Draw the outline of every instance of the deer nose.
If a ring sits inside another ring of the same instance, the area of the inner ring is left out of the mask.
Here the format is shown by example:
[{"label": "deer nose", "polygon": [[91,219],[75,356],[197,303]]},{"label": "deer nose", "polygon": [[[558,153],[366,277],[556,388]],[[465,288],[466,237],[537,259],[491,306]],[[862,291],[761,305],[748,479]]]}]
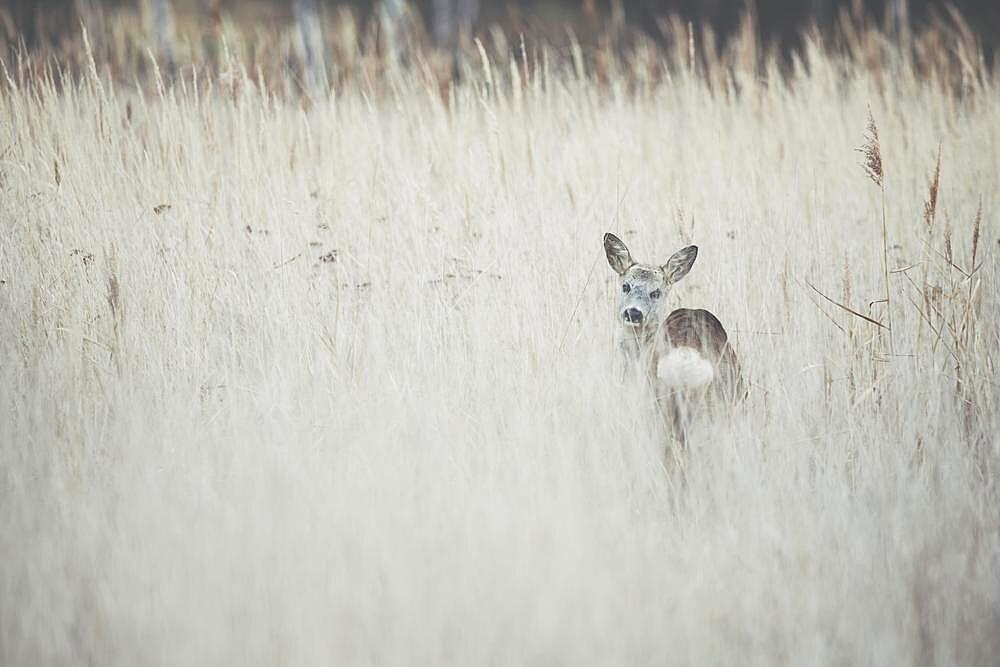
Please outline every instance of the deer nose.
[{"label": "deer nose", "polygon": [[640,324],[643,320],[643,313],[639,310],[635,308],[629,308],[623,312],[623,319],[627,322],[635,324]]}]

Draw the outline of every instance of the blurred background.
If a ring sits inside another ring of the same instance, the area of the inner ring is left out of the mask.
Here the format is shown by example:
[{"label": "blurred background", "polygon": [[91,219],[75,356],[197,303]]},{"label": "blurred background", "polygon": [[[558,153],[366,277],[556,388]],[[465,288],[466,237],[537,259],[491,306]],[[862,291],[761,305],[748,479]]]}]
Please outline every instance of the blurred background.
[{"label": "blurred background", "polygon": [[947,3],[924,0],[682,0],[386,0],[371,2],[352,0],[4,0],[0,5],[0,35],[7,43],[7,50],[22,42],[30,49],[56,45],[88,18],[118,12],[136,12],[161,35],[186,28],[209,29],[227,21],[241,30],[279,30],[284,26],[304,25],[317,17],[321,26],[348,11],[357,25],[386,24],[402,20],[418,24],[424,35],[440,48],[453,48],[462,35],[498,28],[510,35],[524,34],[559,41],[570,32],[584,43],[596,39],[610,29],[638,33],[657,42],[668,38],[668,18],[711,29],[721,47],[739,31],[743,14],[754,13],[760,38],[786,52],[797,47],[802,32],[816,25],[822,33],[831,33],[842,21],[869,22],[892,35],[959,18],[979,41],[987,60],[991,61],[1000,38],[1000,0],[957,0]]}]

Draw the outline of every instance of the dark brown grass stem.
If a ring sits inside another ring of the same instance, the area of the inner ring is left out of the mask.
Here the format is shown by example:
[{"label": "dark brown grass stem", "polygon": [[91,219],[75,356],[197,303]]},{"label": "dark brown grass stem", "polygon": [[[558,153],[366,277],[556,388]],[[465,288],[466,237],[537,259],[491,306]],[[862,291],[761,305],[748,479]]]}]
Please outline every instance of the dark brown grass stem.
[{"label": "dark brown grass stem", "polygon": [[925,225],[928,236],[932,233],[936,213],[941,171],[941,146],[939,142],[934,173],[928,184],[928,198],[924,205],[923,209]]},{"label": "dark brown grass stem", "polygon": [[973,224],[971,259],[971,270],[968,275],[969,287],[965,314],[963,314],[963,331],[965,342],[968,343],[972,335],[975,322],[971,317],[978,284],[978,280],[973,279],[973,274],[977,271],[976,262],[981,233],[982,207],[982,198],[981,196]]},{"label": "dark brown grass stem", "polygon": [[865,142],[859,150],[864,156],[865,160],[862,166],[870,179],[880,188],[881,197],[882,230],[883,252],[883,271],[886,307],[887,311],[887,325],[879,325],[888,330],[889,338],[890,357],[895,355],[892,327],[892,307],[890,289],[888,262],[888,239],[883,165],[877,126],[869,106],[867,125],[865,135]]},{"label": "dark brown grass stem", "polygon": [[[930,244],[933,236],[941,174],[941,158],[942,148],[939,142],[933,175],[928,182],[928,197],[923,206],[923,211],[925,226],[925,237],[924,244],[926,248],[930,250]],[[923,287],[922,293],[925,301],[929,303],[928,294],[929,290],[928,279],[928,263],[924,261],[922,272],[921,283]],[[917,341],[919,347],[922,336],[922,326],[918,328]]]},{"label": "dark brown grass stem", "polygon": [[832,304],[851,314],[864,320],[881,328],[888,329],[886,325],[870,317],[864,315],[847,306],[836,301],[824,294],[809,282],[806,280],[806,284],[821,297]]},{"label": "dark brown grass stem", "polygon": [[892,305],[890,293],[890,288],[888,262],[888,240],[886,216],[885,189],[884,182],[880,183],[881,195],[882,229],[883,251],[883,263],[885,295],[887,314],[887,329],[889,334],[890,348],[890,356],[894,356],[895,354],[892,326]]}]

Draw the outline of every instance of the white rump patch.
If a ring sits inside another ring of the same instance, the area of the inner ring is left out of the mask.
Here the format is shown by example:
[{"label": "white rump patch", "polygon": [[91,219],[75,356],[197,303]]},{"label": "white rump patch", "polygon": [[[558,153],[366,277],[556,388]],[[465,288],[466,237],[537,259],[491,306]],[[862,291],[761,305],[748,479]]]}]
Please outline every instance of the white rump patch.
[{"label": "white rump patch", "polygon": [[706,387],[713,380],[715,372],[712,363],[696,350],[686,347],[673,348],[665,355],[661,357],[658,363],[657,374],[659,379],[667,388],[676,389],[694,389]]}]

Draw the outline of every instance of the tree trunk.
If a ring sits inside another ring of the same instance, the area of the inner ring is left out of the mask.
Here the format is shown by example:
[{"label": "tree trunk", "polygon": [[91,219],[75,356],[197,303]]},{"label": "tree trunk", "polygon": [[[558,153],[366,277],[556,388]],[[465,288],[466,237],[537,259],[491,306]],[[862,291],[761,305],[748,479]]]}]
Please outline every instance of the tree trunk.
[{"label": "tree trunk", "polygon": [[158,57],[168,72],[172,72],[174,67],[173,36],[173,26],[170,0],[151,0],[152,20]]},{"label": "tree trunk", "polygon": [[[69,0],[0,0],[0,39],[7,37],[6,48],[12,50],[17,49],[21,40],[30,51],[51,39],[56,39],[65,30],[79,31],[79,19],[76,10],[77,3]],[[10,33],[9,27],[13,27],[13,34]]]},{"label": "tree trunk", "polygon": [[435,41],[438,47],[449,52],[453,50],[452,40],[454,31],[453,27],[454,23],[454,9],[452,0],[433,0],[433,32]]},{"label": "tree trunk", "polygon": [[469,39],[478,20],[480,9],[480,0],[433,0],[434,18],[433,23],[435,40],[439,48],[446,52],[451,59],[452,75],[457,77],[461,70],[460,65],[463,43]]},{"label": "tree trunk", "polygon": [[821,28],[829,24],[831,17],[831,9],[829,0],[811,0],[810,5],[810,14],[809,19],[814,23]]},{"label": "tree trunk", "polygon": [[220,40],[221,24],[221,0],[199,0],[199,17],[202,27],[202,32],[201,36],[203,57],[213,70],[217,70],[218,62],[218,45]]},{"label": "tree trunk", "polygon": [[12,18],[15,34],[11,36],[11,45],[20,39],[24,41],[28,50],[34,47],[38,39],[37,22],[37,15],[38,9],[35,2],[28,0],[15,0],[8,8]]},{"label": "tree trunk", "polygon": [[398,65],[404,46],[401,42],[401,26],[405,5],[404,0],[383,0],[381,4],[381,18],[385,59],[392,66]]},{"label": "tree trunk", "polygon": [[890,17],[892,29],[897,37],[902,36],[909,29],[909,12],[907,0],[890,0]]},{"label": "tree trunk", "polygon": [[460,39],[469,38],[472,34],[479,17],[480,9],[480,0],[458,0],[458,29]]},{"label": "tree trunk", "polygon": [[304,85],[309,94],[315,94],[325,89],[327,85],[327,78],[322,29],[317,0],[293,0],[293,11],[302,42],[304,59],[303,67]]}]

